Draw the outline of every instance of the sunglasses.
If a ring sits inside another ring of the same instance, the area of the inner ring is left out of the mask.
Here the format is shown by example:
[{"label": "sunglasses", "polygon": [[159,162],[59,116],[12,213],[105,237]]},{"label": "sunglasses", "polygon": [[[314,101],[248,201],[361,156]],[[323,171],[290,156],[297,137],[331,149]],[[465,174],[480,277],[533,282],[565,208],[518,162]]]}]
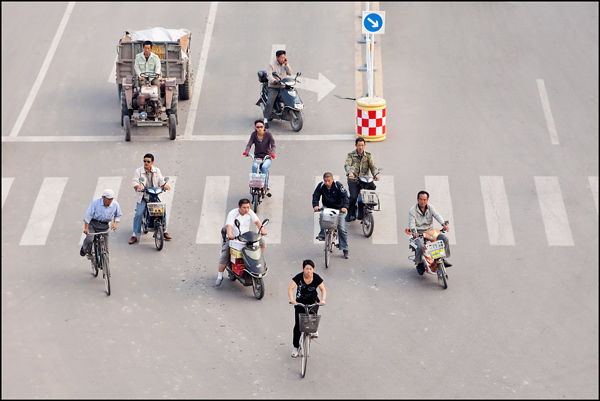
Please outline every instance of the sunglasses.
[{"label": "sunglasses", "polygon": [[262,129],[265,127],[263,126],[257,126],[254,128],[258,129]]},{"label": "sunglasses", "polygon": [[145,160],[142,162],[146,163],[150,163],[153,161],[149,160]]}]

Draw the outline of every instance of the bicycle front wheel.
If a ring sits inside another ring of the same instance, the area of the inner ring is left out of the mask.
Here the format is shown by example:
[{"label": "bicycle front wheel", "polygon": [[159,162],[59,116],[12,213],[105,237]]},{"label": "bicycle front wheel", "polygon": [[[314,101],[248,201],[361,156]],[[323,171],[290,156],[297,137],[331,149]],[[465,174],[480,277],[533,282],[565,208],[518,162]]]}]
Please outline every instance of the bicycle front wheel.
[{"label": "bicycle front wheel", "polygon": [[365,210],[365,211],[362,222],[362,227],[365,237],[369,237],[372,235],[374,228],[374,220],[373,215],[372,213]]},{"label": "bicycle front wheel", "polygon": [[101,262],[103,271],[103,275],[105,283],[105,288],[108,296],[112,295],[111,294],[110,277],[109,260],[108,256],[106,252],[103,252],[101,258]]},{"label": "bicycle front wheel", "polygon": [[305,376],[307,366],[310,337],[311,336],[306,333],[302,333],[301,344],[301,353],[302,351],[301,360],[301,377],[304,378]]},{"label": "bicycle front wheel", "polygon": [[258,207],[260,200],[260,196],[258,193],[254,193],[252,203],[253,201],[253,208],[255,213],[258,213]]},{"label": "bicycle front wheel", "polygon": [[325,242],[325,267],[328,268],[330,264],[331,253],[332,243],[332,237],[331,233],[326,233]]}]

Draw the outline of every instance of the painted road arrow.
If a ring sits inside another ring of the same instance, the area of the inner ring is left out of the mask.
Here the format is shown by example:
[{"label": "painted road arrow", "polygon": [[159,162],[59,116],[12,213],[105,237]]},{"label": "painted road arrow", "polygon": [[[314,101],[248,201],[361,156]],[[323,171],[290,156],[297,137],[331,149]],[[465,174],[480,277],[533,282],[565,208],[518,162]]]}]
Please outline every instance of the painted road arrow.
[{"label": "painted road arrow", "polygon": [[299,81],[298,87],[310,91],[317,92],[319,101],[335,88],[335,85],[330,81],[323,75],[320,72],[318,75],[318,79],[313,79],[302,76],[298,77]]}]

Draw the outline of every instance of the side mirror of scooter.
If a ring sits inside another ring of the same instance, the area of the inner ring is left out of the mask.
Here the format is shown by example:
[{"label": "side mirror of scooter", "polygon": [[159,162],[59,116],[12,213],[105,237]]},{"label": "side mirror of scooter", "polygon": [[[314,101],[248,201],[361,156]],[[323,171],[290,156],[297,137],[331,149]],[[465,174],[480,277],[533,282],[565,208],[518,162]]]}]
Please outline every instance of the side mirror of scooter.
[{"label": "side mirror of scooter", "polygon": [[261,228],[265,226],[269,223],[270,220],[268,218],[264,220],[263,221],[261,225]]},{"label": "side mirror of scooter", "polygon": [[280,80],[281,80],[281,78],[277,73],[273,72],[272,75],[276,78]]},{"label": "side mirror of scooter", "polygon": [[169,181],[169,177],[164,177],[165,184]]}]

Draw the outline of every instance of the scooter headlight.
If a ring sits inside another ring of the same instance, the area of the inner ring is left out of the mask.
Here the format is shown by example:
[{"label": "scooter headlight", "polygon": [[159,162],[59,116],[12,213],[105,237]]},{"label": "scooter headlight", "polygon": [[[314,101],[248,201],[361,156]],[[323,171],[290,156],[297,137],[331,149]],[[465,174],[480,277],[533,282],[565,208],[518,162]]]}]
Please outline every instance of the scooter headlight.
[{"label": "scooter headlight", "polygon": [[147,117],[147,113],[144,111],[143,110],[140,114],[140,118],[142,119],[146,119]]},{"label": "scooter headlight", "polygon": [[294,106],[295,106],[296,109],[301,110],[304,108],[303,104],[300,102],[295,102]]}]

